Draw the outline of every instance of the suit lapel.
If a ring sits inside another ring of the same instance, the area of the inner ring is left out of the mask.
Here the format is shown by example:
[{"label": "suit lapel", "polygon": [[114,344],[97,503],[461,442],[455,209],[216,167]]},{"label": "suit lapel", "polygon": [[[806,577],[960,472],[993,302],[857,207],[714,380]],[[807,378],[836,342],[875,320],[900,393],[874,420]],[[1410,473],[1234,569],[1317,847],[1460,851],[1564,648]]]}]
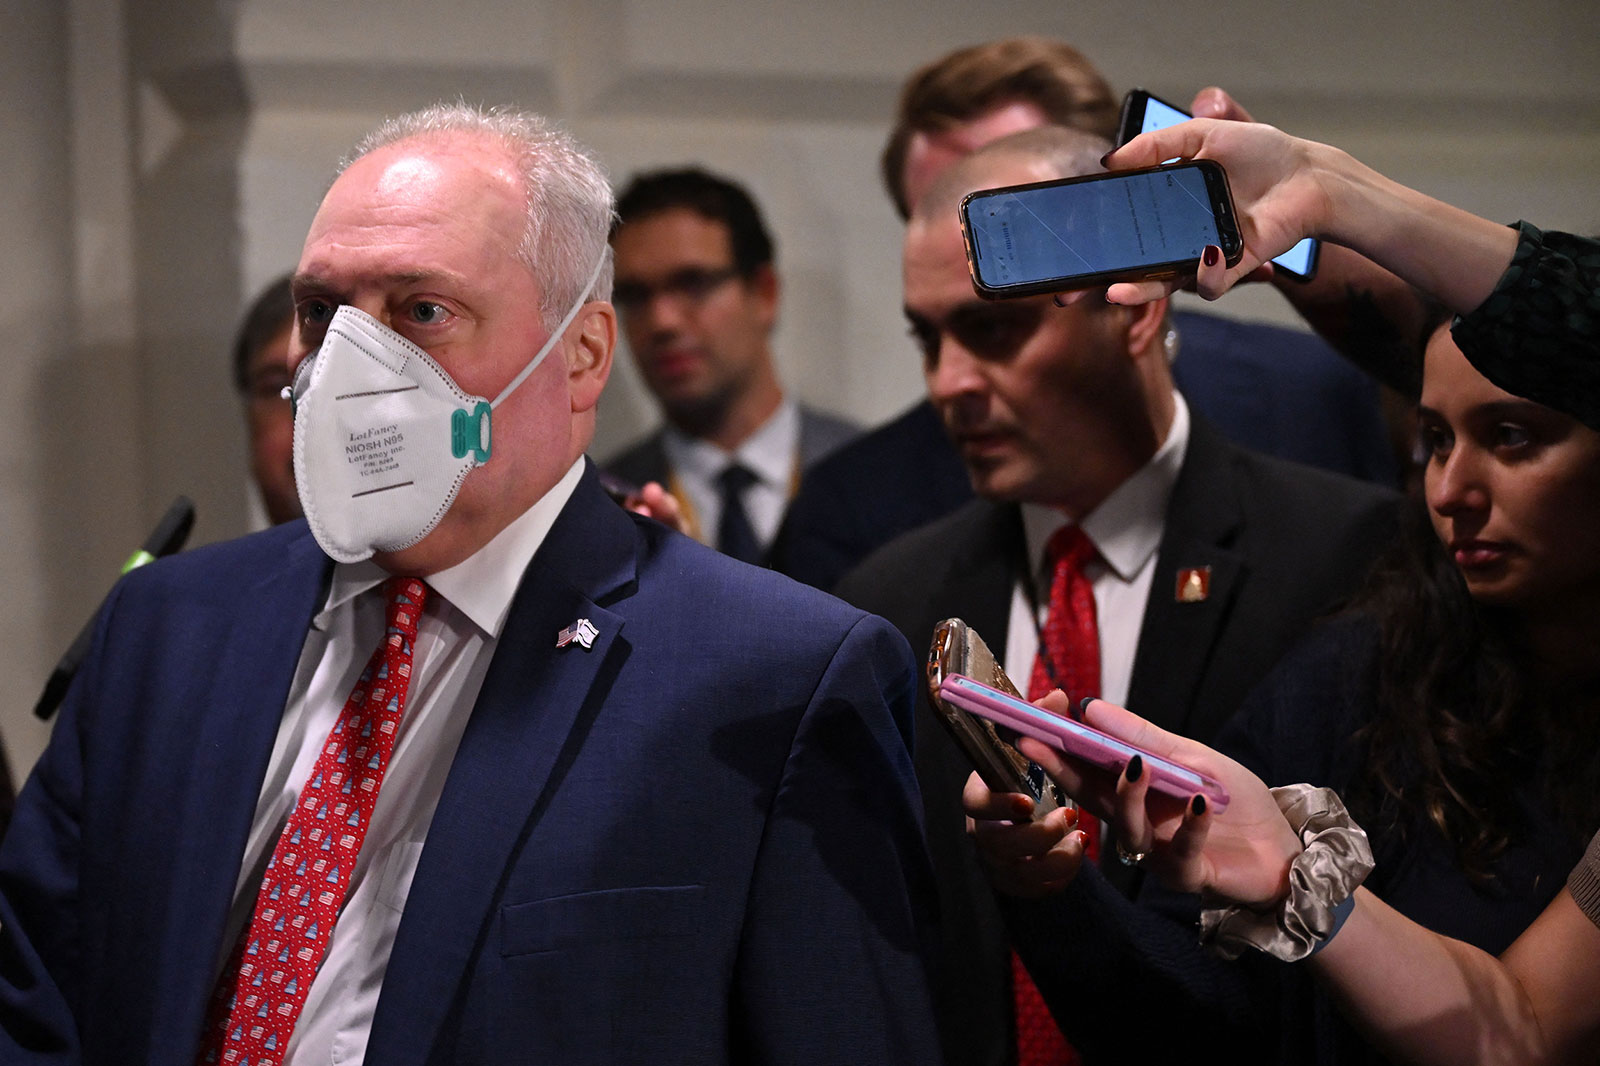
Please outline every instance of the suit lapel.
[{"label": "suit lapel", "polygon": [[1020,509],[1015,505],[981,501],[968,505],[974,512],[974,523],[969,533],[961,537],[945,575],[938,617],[929,619],[928,630],[918,651],[924,651],[934,625],[953,614],[960,617],[983,638],[1000,662],[1004,660],[1013,586],[1025,555]]},{"label": "suit lapel", "polygon": [[[592,464],[524,575],[431,824],[397,934],[368,1049],[368,1061],[402,1064],[425,1062],[445,1026],[477,953],[486,950],[503,881],[529,824],[547,790],[559,786],[559,768],[570,745],[581,742],[595,681],[616,671],[609,663],[624,618],[599,605],[615,593],[625,594],[637,576],[634,521],[602,494]],[[558,632],[585,617],[599,630],[590,649],[574,644],[556,649]]]},{"label": "suit lapel", "polygon": [[[1187,455],[1171,498],[1133,666],[1128,699],[1129,707],[1169,731],[1184,732],[1214,649],[1246,571],[1245,558],[1232,547],[1242,520],[1226,444],[1199,418],[1194,419]],[[1210,583],[1203,596],[1179,595],[1179,580],[1190,572],[1207,571]]]}]

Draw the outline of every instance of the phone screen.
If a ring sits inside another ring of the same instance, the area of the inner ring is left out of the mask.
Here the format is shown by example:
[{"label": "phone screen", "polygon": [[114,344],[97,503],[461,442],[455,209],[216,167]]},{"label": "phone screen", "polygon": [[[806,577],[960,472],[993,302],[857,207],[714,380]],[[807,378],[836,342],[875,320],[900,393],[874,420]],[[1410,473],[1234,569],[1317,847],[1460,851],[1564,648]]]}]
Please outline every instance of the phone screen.
[{"label": "phone screen", "polygon": [[1138,132],[1143,133],[1160,129],[1186,121],[1193,116],[1152,96],[1148,96],[1146,102],[1141,127]]},{"label": "phone screen", "polygon": [[[1124,130],[1125,137],[1131,137],[1135,132],[1141,134],[1178,124],[1193,118],[1190,114],[1148,93],[1143,93],[1144,103],[1142,118],[1138,131]],[[1303,279],[1309,279],[1314,271],[1317,251],[1315,238],[1305,238],[1289,250],[1272,260],[1274,264]]]},{"label": "phone screen", "polygon": [[974,270],[982,284],[991,288],[1013,288],[1162,264],[1196,263],[1206,245],[1222,245],[1205,174],[1200,167],[1187,165],[1065,183],[1048,183],[973,195],[965,206]]}]

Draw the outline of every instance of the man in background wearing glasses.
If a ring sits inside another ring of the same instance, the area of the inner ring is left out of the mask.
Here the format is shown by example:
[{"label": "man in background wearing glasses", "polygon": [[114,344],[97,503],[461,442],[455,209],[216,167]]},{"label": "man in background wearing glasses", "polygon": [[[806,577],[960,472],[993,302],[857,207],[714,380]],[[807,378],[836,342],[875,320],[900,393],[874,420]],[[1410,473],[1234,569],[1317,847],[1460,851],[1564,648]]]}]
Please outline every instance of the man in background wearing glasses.
[{"label": "man in background wearing glasses", "polygon": [[659,481],[679,502],[684,528],[701,541],[748,562],[762,563],[803,470],[857,433],[857,426],[787,400],[778,377],[770,344],[780,298],[772,240],[751,196],[737,184],[697,168],[639,174],[621,194],[612,238],[616,268],[614,302],[641,377],[663,408],[665,427],[612,458],[606,470],[635,485]]}]

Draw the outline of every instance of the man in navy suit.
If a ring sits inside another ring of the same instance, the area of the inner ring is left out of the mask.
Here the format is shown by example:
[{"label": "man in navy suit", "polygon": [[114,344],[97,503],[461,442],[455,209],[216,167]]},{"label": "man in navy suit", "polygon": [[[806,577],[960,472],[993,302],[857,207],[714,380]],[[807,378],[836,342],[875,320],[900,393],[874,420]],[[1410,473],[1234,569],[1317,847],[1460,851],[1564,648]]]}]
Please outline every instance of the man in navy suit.
[{"label": "man in navy suit", "polygon": [[[324,461],[347,462],[342,440],[296,469],[310,519],[154,564],[122,581],[97,620],[92,649],[0,852],[0,1058],[7,1062],[241,1062],[236,1040],[265,1041],[251,1063],[929,1062],[936,1056],[923,962],[930,886],[908,744],[915,669],[903,641],[883,623],[769,572],[739,564],[609,502],[584,454],[616,338],[605,261],[610,192],[593,161],[536,117],[444,105],[390,122],[362,144],[319,208],[294,279],[297,316],[291,359],[310,361],[296,381],[298,449],[319,414],[362,396],[317,392],[321,378],[367,360],[420,382],[430,367],[459,394],[499,398],[490,430],[470,434],[488,458],[469,470],[420,540],[361,534],[368,513],[320,490]],[[422,578],[425,603],[403,648],[406,703],[379,781],[358,849],[325,953],[275,1008],[232,1020],[259,995],[245,979],[243,935],[278,898],[279,859],[309,793],[367,682],[361,664],[383,633],[390,574]],[[398,417],[383,469],[452,437]],[[368,323],[366,351],[338,339],[353,321]],[[229,1025],[207,1025],[214,988],[219,994]],[[372,403],[421,402],[399,386]]]},{"label": "man in navy suit", "polygon": [[621,193],[612,241],[618,270],[614,297],[637,369],[662,408],[666,426],[607,460],[607,471],[637,486],[660,482],[676,498],[683,527],[699,540],[750,562],[763,560],[803,471],[857,434],[859,427],[785,397],[770,345],[781,295],[773,242],[755,201],[739,184],[698,168],[638,174]]}]

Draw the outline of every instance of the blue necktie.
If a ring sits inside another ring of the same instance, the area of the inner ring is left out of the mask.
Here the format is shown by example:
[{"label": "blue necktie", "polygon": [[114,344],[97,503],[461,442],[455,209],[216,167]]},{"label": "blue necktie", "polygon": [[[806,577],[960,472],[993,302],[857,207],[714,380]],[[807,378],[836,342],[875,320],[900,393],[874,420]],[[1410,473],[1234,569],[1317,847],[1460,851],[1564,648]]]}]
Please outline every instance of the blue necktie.
[{"label": "blue necktie", "polygon": [[717,547],[722,552],[742,561],[759,564],[763,554],[761,545],[750,522],[743,500],[745,490],[757,482],[757,477],[751,470],[736,462],[732,462],[716,478],[721,498],[721,513],[718,526]]}]

